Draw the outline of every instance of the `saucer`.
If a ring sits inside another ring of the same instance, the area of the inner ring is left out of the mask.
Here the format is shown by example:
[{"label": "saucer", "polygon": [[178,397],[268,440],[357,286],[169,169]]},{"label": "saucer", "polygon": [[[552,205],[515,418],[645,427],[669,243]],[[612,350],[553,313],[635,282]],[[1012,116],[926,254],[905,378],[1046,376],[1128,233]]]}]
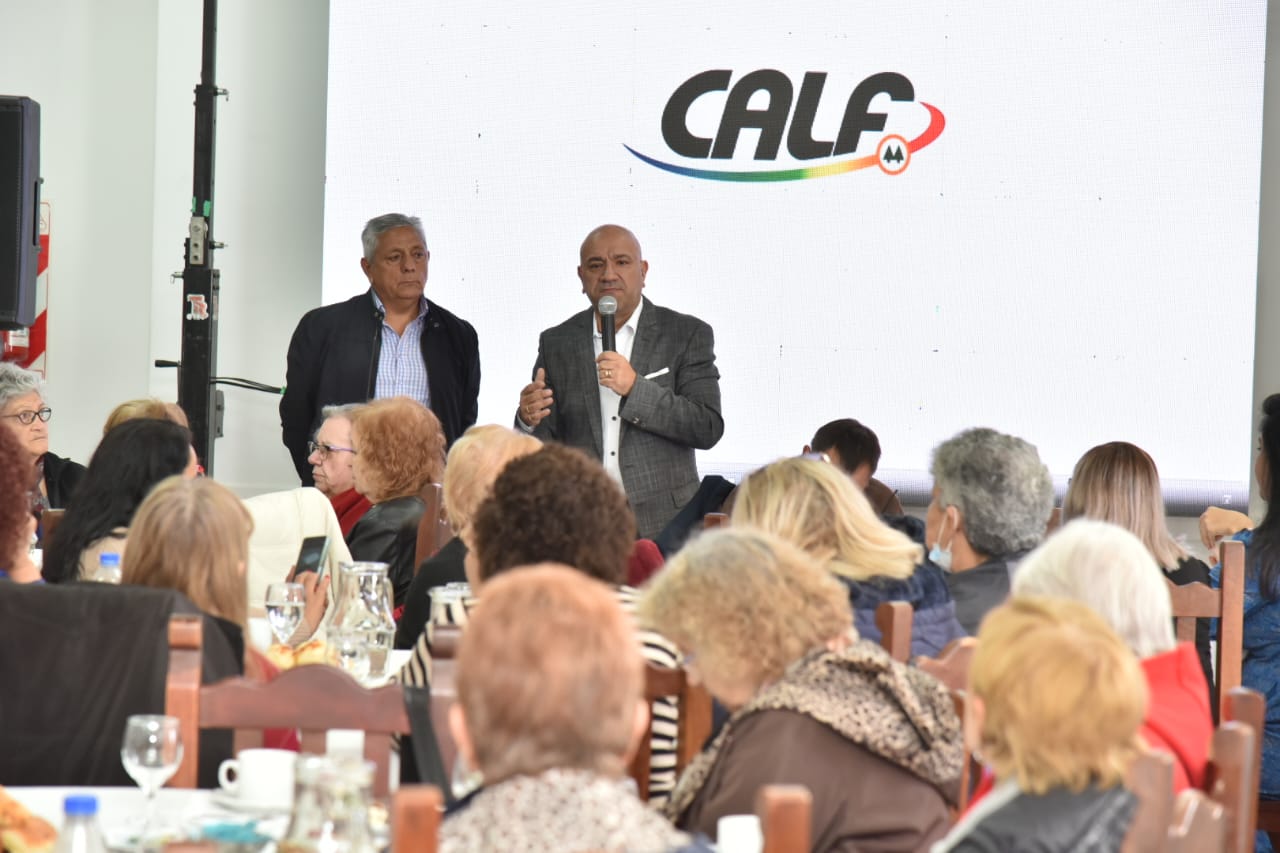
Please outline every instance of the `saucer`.
[{"label": "saucer", "polygon": [[237,795],[226,790],[218,789],[213,792],[212,800],[217,806],[230,811],[247,814],[258,815],[287,814],[292,810],[291,804],[265,804],[243,800]]}]

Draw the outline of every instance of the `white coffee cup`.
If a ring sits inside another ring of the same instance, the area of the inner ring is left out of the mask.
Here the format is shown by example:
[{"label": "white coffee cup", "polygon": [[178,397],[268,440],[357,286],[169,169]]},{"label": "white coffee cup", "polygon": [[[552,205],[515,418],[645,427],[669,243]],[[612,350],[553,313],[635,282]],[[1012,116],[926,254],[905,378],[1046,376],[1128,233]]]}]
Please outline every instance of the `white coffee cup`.
[{"label": "white coffee cup", "polygon": [[223,761],[219,768],[218,777],[221,789],[248,806],[286,809],[291,808],[294,790],[294,767],[297,754],[291,751],[275,749],[247,749],[241,751],[236,758]]},{"label": "white coffee cup", "polygon": [[763,846],[763,836],[759,818],[755,815],[723,815],[717,822],[717,840],[716,849],[722,853],[761,853]]}]

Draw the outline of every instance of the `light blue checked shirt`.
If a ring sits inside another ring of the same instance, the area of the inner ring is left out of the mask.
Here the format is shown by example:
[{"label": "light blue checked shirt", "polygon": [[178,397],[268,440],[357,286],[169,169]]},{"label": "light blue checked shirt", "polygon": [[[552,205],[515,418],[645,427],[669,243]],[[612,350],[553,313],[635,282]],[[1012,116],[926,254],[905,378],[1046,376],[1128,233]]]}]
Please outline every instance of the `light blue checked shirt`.
[{"label": "light blue checked shirt", "polygon": [[[378,399],[396,396],[408,396],[430,408],[430,396],[428,378],[422,354],[421,337],[424,322],[428,312],[428,300],[422,296],[418,316],[406,326],[403,334],[399,334],[383,319],[381,346],[374,397]],[[385,307],[375,291],[371,293],[377,309],[385,315]]]}]

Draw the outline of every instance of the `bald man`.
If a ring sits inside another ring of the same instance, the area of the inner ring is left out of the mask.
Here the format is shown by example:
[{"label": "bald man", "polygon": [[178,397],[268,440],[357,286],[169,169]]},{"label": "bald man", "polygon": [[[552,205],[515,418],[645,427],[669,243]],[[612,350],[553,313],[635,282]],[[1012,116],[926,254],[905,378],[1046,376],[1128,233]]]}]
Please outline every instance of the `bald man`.
[{"label": "bald man", "polygon": [[[601,460],[606,470],[622,484],[635,514],[639,536],[652,539],[694,495],[700,485],[694,450],[714,447],[724,431],[712,328],[702,320],[655,305],[642,295],[648,268],[635,234],[618,225],[603,225],[593,230],[582,243],[577,273],[591,307],[541,334],[532,382],[522,390],[515,425],[539,437],[582,448]],[[616,351],[603,351],[598,303],[606,294],[616,299]]]}]

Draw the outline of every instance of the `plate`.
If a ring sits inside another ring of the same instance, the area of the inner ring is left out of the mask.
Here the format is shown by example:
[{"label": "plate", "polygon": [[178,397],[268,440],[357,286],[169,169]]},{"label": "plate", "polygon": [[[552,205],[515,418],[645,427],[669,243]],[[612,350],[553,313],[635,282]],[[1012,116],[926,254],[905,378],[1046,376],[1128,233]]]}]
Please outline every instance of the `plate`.
[{"label": "plate", "polygon": [[256,815],[288,814],[292,809],[291,804],[264,804],[242,800],[239,796],[228,791],[222,790],[215,790],[212,795],[212,801],[221,808],[238,813]]}]

